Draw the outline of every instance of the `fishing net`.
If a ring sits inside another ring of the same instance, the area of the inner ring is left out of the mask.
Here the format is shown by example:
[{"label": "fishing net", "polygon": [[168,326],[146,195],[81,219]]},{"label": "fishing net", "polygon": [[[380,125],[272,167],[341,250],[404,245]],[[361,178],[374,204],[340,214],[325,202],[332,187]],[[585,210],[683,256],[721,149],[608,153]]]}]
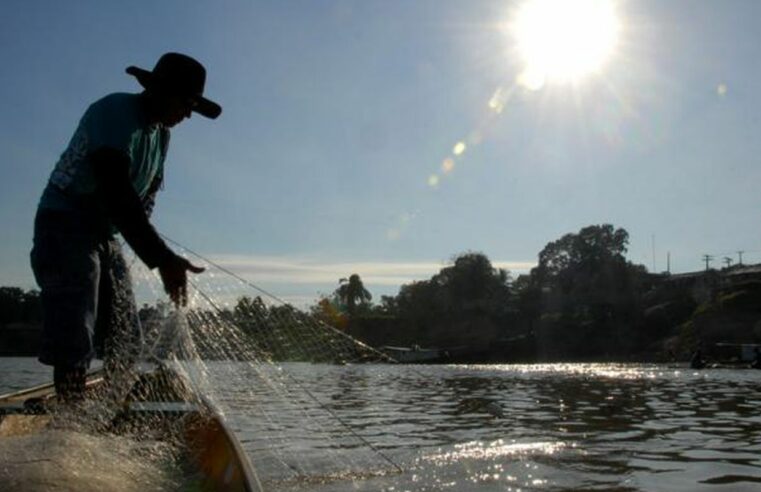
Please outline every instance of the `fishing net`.
[{"label": "fishing net", "polygon": [[[193,394],[204,395],[236,430],[259,477],[267,489],[296,486],[334,480],[346,480],[393,471],[396,466],[366,437],[348,425],[341,415],[350,410],[341,406],[340,395],[323,394],[319,388],[309,387],[301,381],[301,375],[319,373],[329,366],[391,361],[389,357],[291,305],[224,268],[184,250],[186,255],[207,268],[206,272],[191,279],[188,309],[181,312],[170,310],[166,305],[142,309],[143,330],[148,356],[168,361],[192,383]],[[132,270],[137,284],[149,288],[153,298],[161,298],[162,286],[156,275],[136,262]]]},{"label": "fishing net", "polygon": [[137,492],[167,490],[181,490],[186,482],[177,470],[174,450],[171,445],[157,442],[148,444],[144,441],[122,436],[98,434],[71,429],[49,429],[44,431],[3,438],[0,444],[0,490],[17,492],[62,491],[93,492],[111,491],[116,492]]},{"label": "fishing net", "polygon": [[[398,467],[362,431],[351,427],[345,419],[352,408],[342,403],[341,395],[325,393],[313,382],[323,377],[334,377],[336,365],[391,361],[387,356],[289,304],[222,267],[184,250],[194,263],[207,267],[206,273],[191,278],[188,307],[178,311],[167,302],[159,277],[133,258],[130,262],[132,280],[141,308],[138,316],[125,311],[114,323],[139,324],[140,343],[125,342],[114,350],[123,354],[103,366],[108,384],[92,390],[85,401],[70,405],[54,405],[48,409],[52,416],[44,431],[4,439],[0,449],[0,487],[15,490],[193,490],[199,477],[188,464],[187,435],[176,407],[177,402],[220,415],[241,442],[262,490],[295,490],[333,483],[347,483],[396,471]],[[144,402],[161,404],[152,410]],[[104,485],[110,475],[114,483]]]}]

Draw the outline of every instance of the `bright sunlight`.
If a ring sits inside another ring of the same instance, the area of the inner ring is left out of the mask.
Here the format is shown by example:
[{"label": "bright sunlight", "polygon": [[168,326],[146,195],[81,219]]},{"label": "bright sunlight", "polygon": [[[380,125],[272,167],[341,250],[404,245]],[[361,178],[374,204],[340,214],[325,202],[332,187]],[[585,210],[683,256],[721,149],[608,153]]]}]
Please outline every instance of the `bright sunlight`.
[{"label": "bright sunlight", "polygon": [[587,74],[598,71],[609,57],[615,48],[619,30],[619,24],[612,0],[528,0],[518,11],[510,30],[515,39],[519,53],[526,65],[525,70],[519,79],[522,84],[533,89],[541,88],[546,80],[575,81]]}]

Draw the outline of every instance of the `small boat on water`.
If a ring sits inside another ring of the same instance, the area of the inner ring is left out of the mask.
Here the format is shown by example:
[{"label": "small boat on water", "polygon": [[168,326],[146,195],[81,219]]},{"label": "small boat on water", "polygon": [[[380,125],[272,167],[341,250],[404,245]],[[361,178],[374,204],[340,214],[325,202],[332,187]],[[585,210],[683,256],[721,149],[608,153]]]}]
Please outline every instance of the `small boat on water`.
[{"label": "small boat on water", "polygon": [[389,346],[382,346],[378,348],[396,361],[402,363],[424,363],[439,362],[448,358],[448,352],[435,348],[423,348],[417,345],[411,347]]},{"label": "small boat on water", "polygon": [[710,346],[705,355],[701,349],[696,350],[691,359],[690,364],[690,369],[761,369],[761,344],[747,343],[731,343],[721,342]]},{"label": "small boat on water", "polygon": [[761,368],[761,344],[745,343],[716,343],[714,347],[714,356],[722,365],[737,366],[743,366],[755,368]]},{"label": "small boat on water", "polygon": [[[261,486],[238,440],[226,425],[222,418],[205,399],[196,395],[188,398],[188,386],[178,374],[170,369],[162,366],[152,372],[141,375],[130,392],[121,410],[103,431],[105,435],[139,435],[141,439],[179,439],[184,450],[185,460],[193,477],[193,490],[236,492],[261,491]],[[51,411],[56,405],[55,391],[52,384],[45,384],[6,395],[0,396],[0,444],[4,439],[44,432],[51,424],[54,417]],[[94,394],[104,386],[103,372],[93,372],[88,376],[87,393]]]}]

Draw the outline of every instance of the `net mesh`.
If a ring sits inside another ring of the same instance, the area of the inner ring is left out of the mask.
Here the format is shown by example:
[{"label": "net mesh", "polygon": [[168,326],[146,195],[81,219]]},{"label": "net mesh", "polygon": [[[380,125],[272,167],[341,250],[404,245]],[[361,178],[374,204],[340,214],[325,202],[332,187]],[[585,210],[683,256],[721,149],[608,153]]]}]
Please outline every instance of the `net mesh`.
[{"label": "net mesh", "polygon": [[[345,423],[341,416],[341,409],[318,392],[320,388],[307,388],[300,380],[299,373],[319,371],[326,364],[350,364],[391,361],[386,355],[260,289],[256,297],[249,297],[256,286],[186,251],[193,261],[207,267],[207,272],[191,279],[188,309],[180,313],[160,306],[144,322],[145,346],[150,348],[149,358],[166,358],[192,382],[194,393],[204,395],[243,438],[243,445],[260,478],[269,487],[337,480],[387,473],[396,467],[372,443]],[[150,287],[153,298],[161,295],[161,284],[156,275],[136,262],[132,269],[136,284]]]},{"label": "net mesh", "polygon": [[241,442],[262,490],[295,490],[320,484],[350,481],[395,472],[396,465],[361,432],[350,427],[342,417],[352,409],[342,407],[339,398],[302,383],[300,375],[330,374],[334,365],[389,361],[387,356],[262,290],[253,298],[254,285],[219,266],[184,251],[195,263],[206,267],[208,271],[191,279],[188,308],[177,310],[167,303],[159,277],[133,258],[129,261],[133,285],[142,305],[137,317],[127,311],[116,315],[114,323],[139,323],[140,344],[133,344],[134,337],[123,337],[124,347],[116,347],[123,356],[105,364],[106,383],[93,390],[85,401],[75,404],[50,406],[52,418],[43,431],[0,440],[0,455],[0,489],[21,490],[192,490],[200,476],[188,463],[188,451],[181,418],[169,418],[165,410],[137,412],[125,406],[125,402],[180,402],[194,404],[200,411],[219,414]]}]

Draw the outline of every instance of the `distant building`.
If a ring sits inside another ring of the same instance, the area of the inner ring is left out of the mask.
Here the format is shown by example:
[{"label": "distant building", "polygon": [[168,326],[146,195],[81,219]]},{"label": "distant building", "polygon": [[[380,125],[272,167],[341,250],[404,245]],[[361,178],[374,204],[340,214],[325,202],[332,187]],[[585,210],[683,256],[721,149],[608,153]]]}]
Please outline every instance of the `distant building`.
[{"label": "distant building", "polygon": [[733,287],[751,282],[761,282],[761,264],[753,265],[739,265],[718,270],[713,269],[677,274],[663,274],[657,275],[656,285],[662,288],[684,289],[688,289],[694,301],[700,303],[712,300],[720,289]]}]

